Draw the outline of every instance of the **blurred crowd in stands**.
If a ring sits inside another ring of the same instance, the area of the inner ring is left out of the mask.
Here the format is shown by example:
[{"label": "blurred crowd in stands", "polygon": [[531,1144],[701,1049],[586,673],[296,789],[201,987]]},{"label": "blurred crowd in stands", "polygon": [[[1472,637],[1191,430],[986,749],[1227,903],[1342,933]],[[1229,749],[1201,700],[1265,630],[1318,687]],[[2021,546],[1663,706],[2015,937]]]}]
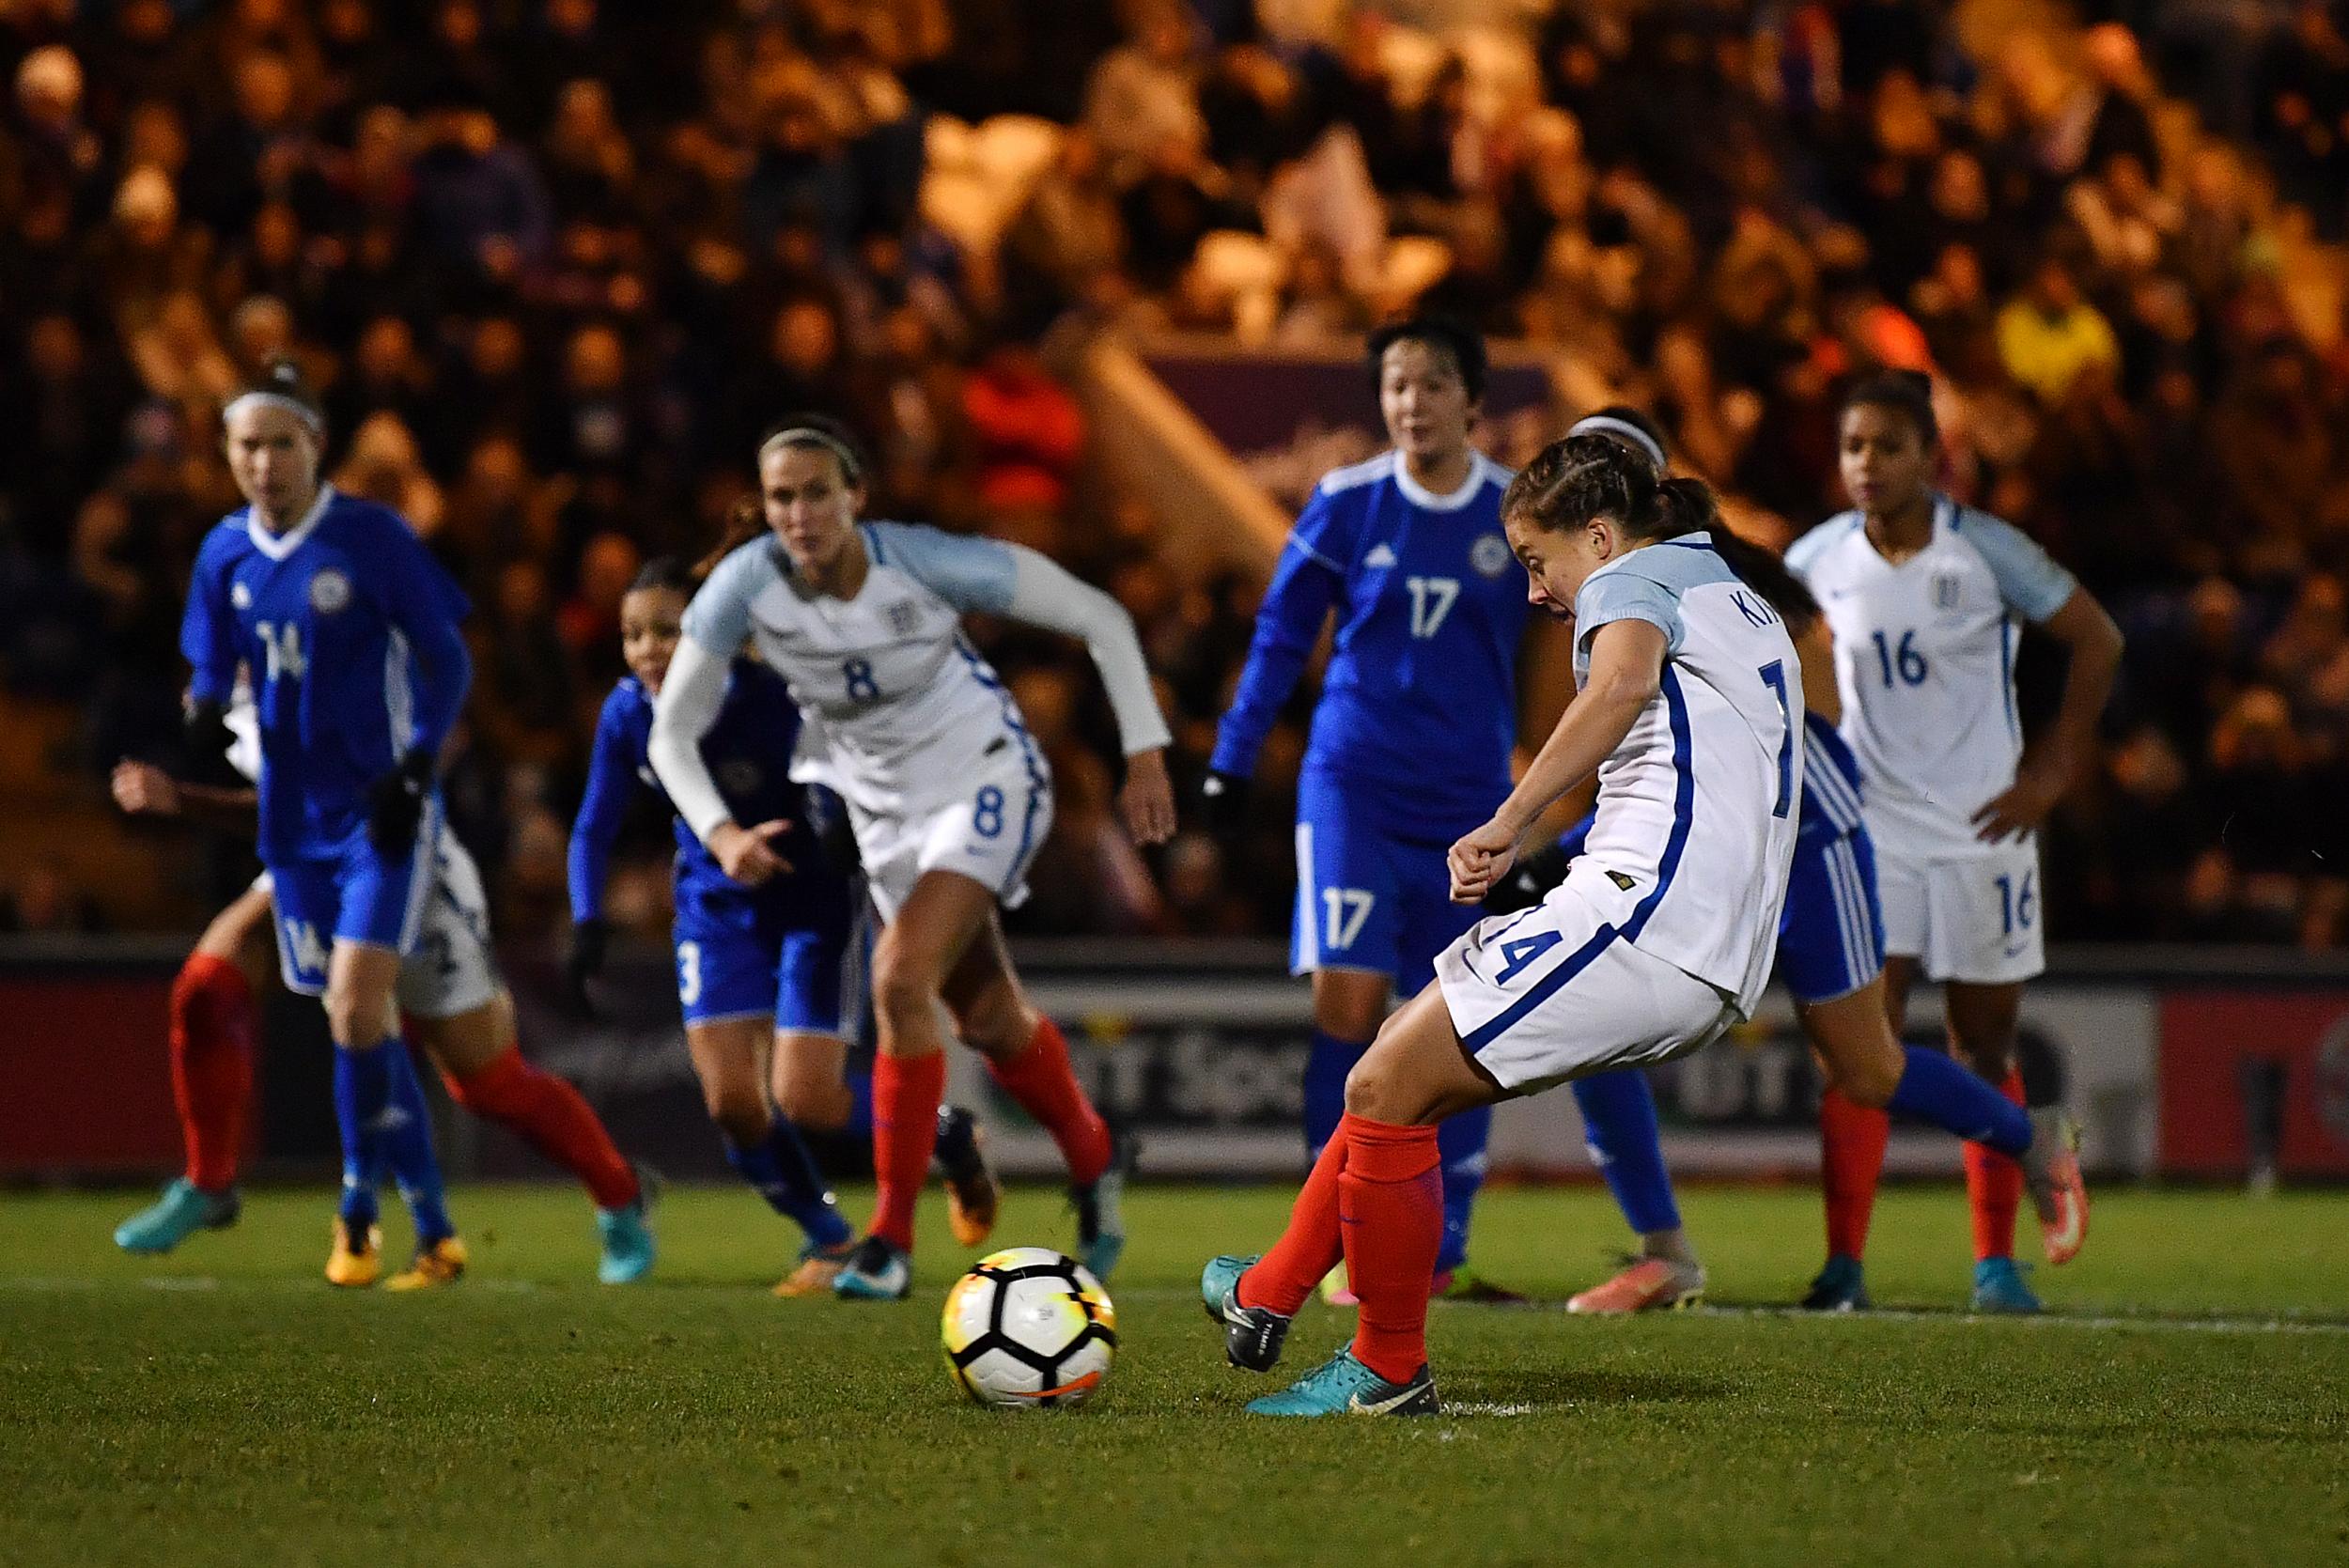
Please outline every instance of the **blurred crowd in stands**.
[{"label": "blurred crowd in stands", "polygon": [[[2106,753],[2049,829],[2047,905],[2058,939],[2185,938],[2339,945],[2349,924],[2349,344],[2339,330],[2349,186],[2349,47],[2336,6],[2227,0],[2042,11],[2022,0],[22,0],[0,9],[0,675],[12,711],[72,706],[32,770],[89,810],[117,754],[167,755],[177,730],[179,595],[200,534],[235,502],[216,439],[223,395],[271,356],[292,353],[328,391],[334,482],[405,511],[474,595],[477,691],[452,783],[453,819],[493,871],[506,934],[534,939],[560,926],[562,847],[595,706],[618,674],[617,598],[647,555],[701,553],[748,484],[754,432],[781,411],[820,409],[853,422],[876,452],[875,510],[1043,547],[1118,594],[1138,618],[1177,718],[1178,776],[1195,777],[1250,631],[1251,582],[1179,572],[1154,549],[1154,518],[1090,465],[1087,419],[1051,349],[1085,333],[1213,333],[1270,350],[1346,352],[1364,326],[1414,303],[1461,314],[1548,363],[1557,418],[1620,398],[1655,410],[1687,466],[1732,492],[1739,525],[1781,544],[1836,509],[1833,407],[1846,377],[1883,365],[1933,370],[1949,433],[1949,488],[2036,535],[2108,601],[2131,639]],[[1061,818],[1018,924],[1032,931],[1267,935],[1286,929],[1286,802],[1276,786],[1239,863],[1193,832],[1145,861],[1112,828],[1112,735],[1081,650],[982,629],[1054,759]],[[68,927],[107,920],[118,900],[15,851],[0,924]],[[656,823],[614,902],[654,928],[664,914]],[[1292,771],[1301,726],[1268,754]]]}]

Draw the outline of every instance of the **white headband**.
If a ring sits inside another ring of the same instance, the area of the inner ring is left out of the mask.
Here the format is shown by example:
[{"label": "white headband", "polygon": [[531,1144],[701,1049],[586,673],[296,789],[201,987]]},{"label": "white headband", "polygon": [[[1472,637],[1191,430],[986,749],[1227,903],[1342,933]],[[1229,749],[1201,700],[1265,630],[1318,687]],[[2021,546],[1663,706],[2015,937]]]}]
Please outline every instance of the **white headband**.
[{"label": "white headband", "polygon": [[1649,434],[1629,422],[1613,416],[1601,414],[1585,417],[1571,427],[1568,432],[1569,437],[1588,433],[1604,433],[1618,436],[1637,446],[1649,457],[1659,473],[1668,467],[1667,458],[1659,443]]},{"label": "white headband", "polygon": [[838,460],[844,476],[851,485],[861,483],[863,475],[862,464],[850,447],[837,437],[817,427],[799,426],[778,431],[764,442],[758,451],[759,461],[777,449],[796,445],[817,444],[831,451]]},{"label": "white headband", "polygon": [[318,413],[292,396],[271,390],[255,390],[243,393],[230,401],[223,410],[224,422],[233,418],[241,408],[249,405],[278,407],[291,413],[315,434],[323,435],[323,420]]}]

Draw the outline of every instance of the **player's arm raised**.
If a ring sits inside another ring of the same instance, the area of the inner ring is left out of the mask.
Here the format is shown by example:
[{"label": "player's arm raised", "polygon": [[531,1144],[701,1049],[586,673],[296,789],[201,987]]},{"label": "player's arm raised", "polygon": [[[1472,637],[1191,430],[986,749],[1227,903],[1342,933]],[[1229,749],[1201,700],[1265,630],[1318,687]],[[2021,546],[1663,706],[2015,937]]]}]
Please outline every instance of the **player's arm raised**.
[{"label": "player's arm raised", "polygon": [[1115,718],[1128,770],[1119,804],[1130,835],[1141,844],[1159,844],[1171,837],[1176,825],[1172,789],[1164,761],[1164,750],[1171,738],[1131,617],[1113,598],[1082,582],[1042,554],[1023,547],[1005,545],[1015,567],[1010,599],[1002,612],[1006,617],[1083,641],[1101,676]]},{"label": "player's arm raised", "polygon": [[1481,901],[1512,862],[1520,838],[1545,809],[1580,781],[1594,773],[1619,746],[1659,689],[1668,647],[1665,629],[1647,620],[1627,618],[1604,624],[1592,634],[1590,668],[1583,686],[1518,783],[1487,823],[1455,842],[1449,855],[1455,902],[1470,903]]}]

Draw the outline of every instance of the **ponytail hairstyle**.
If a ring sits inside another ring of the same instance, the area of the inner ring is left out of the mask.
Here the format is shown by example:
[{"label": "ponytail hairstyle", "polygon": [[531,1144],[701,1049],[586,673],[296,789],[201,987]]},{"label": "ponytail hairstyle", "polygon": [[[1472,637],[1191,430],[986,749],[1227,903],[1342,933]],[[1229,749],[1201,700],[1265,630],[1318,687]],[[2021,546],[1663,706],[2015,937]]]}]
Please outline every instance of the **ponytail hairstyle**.
[{"label": "ponytail hairstyle", "polygon": [[1604,516],[1633,540],[1660,540],[1701,531],[1735,574],[1768,602],[1795,633],[1808,627],[1820,614],[1816,600],[1776,554],[1739,537],[1722,523],[1711,489],[1694,477],[1668,477],[1643,449],[1611,431],[1589,431],[1549,443],[1512,482],[1502,499],[1501,515],[1518,517],[1548,532],[1574,528]]},{"label": "ponytail hairstyle", "polygon": [[[772,449],[818,448],[833,455],[846,483],[852,487],[864,487],[872,468],[855,434],[844,423],[822,413],[803,412],[786,415],[763,431],[755,455],[759,463]],[[706,578],[725,556],[767,532],[762,495],[756,492],[735,503],[718,545],[692,567],[694,579]]]},{"label": "ponytail hairstyle", "polygon": [[1940,437],[1933,406],[1931,378],[1920,371],[1899,370],[1877,373],[1861,379],[1846,391],[1840,413],[1863,406],[1893,411],[1910,420],[1927,452],[1935,450]]},{"label": "ponytail hairstyle", "polygon": [[1577,421],[1566,433],[1569,437],[1587,434],[1607,435],[1623,442],[1648,457],[1658,475],[1668,474],[1670,466],[1666,441],[1663,431],[1649,415],[1628,404],[1610,404]]}]

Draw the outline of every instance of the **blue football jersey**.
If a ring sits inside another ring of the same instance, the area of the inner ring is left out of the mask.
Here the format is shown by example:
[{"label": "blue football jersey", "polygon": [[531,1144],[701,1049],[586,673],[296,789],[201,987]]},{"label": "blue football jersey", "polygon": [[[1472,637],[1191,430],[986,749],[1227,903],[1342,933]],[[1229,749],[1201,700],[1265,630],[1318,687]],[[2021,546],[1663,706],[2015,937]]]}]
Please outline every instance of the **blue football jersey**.
[{"label": "blue football jersey", "polygon": [[[777,851],[796,867],[815,864],[803,791],[788,777],[801,716],[786,682],[755,660],[739,659],[732,663],[726,696],[700,751],[735,821],[746,827],[783,817],[795,825]],[[621,678],[603,705],[594,742],[587,784],[569,846],[568,881],[574,921],[599,919],[610,852],[636,788],[649,789],[666,807],[669,800],[647,758],[656,699],[633,675]],[[679,886],[735,887],[687,824],[671,813],[677,851],[677,875]]]},{"label": "blue football jersey", "polygon": [[385,507],[323,488],[309,515],[283,535],[272,535],[243,508],[226,517],[204,540],[195,565],[180,636],[194,701],[228,703],[241,667],[251,683],[259,740],[259,848],[265,861],[318,855],[345,843],[367,822],[370,788],[413,748],[437,752],[456,722],[470,680],[470,662],[459,626],[470,609],[464,596],[401,518]]},{"label": "blue football jersey", "polygon": [[1462,489],[1440,497],[1417,485],[1392,451],[1325,476],[1300,515],[1268,587],[1237,694],[1221,726],[1212,766],[1219,771],[1246,775],[1311,653],[1327,612],[1337,611],[1334,648],[1312,723],[1307,763],[1340,776],[1354,800],[1398,835],[1447,842],[1480,822],[1507,795],[1517,727],[1517,662],[1529,612],[1526,581],[1501,531],[1500,503],[1511,473],[1478,453]]}]

